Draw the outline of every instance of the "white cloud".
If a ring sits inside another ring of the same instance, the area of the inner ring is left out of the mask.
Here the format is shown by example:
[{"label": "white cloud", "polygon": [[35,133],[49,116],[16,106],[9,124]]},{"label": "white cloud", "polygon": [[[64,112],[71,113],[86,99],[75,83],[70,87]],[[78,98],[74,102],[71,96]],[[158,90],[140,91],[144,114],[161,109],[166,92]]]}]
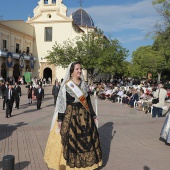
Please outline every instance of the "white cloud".
[{"label": "white cloud", "polygon": [[134,35],[132,34],[127,36],[125,37],[126,36],[115,37],[122,43],[127,43],[137,41],[144,41],[145,39],[146,38],[142,35]]},{"label": "white cloud", "polygon": [[[161,19],[160,18],[156,12],[152,5],[152,0],[143,0],[137,3],[126,5],[120,5],[100,6],[95,6],[83,9],[88,12],[93,19],[95,24],[98,28],[100,28],[105,32],[109,33],[113,35],[119,32],[119,33],[126,30],[134,30],[138,31],[142,34],[140,35],[129,36],[129,41],[142,39],[146,38],[144,36],[150,31],[152,31],[157,20]],[[71,9],[68,11],[74,11],[77,9]]]},{"label": "white cloud", "polygon": [[94,7],[87,9],[86,9],[90,14],[94,20],[97,26],[104,28],[105,31],[118,31],[126,29],[136,29],[146,31],[153,27],[153,26],[158,18],[154,9],[152,5],[151,1],[146,0],[132,5],[111,6],[98,7]]}]

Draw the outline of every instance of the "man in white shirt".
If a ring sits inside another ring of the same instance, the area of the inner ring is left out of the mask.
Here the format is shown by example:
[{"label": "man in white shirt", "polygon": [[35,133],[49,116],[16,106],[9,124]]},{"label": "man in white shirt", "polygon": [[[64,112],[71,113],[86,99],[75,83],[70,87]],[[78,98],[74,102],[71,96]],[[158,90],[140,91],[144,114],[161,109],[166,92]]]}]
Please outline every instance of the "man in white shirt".
[{"label": "man in white shirt", "polygon": [[4,83],[1,87],[2,92],[3,104],[3,110],[5,110],[6,98],[6,91],[8,88],[9,83],[10,82],[6,81],[5,84]]},{"label": "man in white shirt", "polygon": [[122,97],[123,96],[123,92],[121,88],[119,88],[119,90],[115,95],[114,93],[111,97],[112,102],[114,103],[116,98],[118,97]]},{"label": "man in white shirt", "polygon": [[107,89],[105,93],[105,95],[111,95],[112,93],[112,89]]},{"label": "man in white shirt", "polygon": [[6,118],[11,117],[13,104],[14,102],[14,92],[12,88],[12,85],[9,85],[7,90],[6,91]]},{"label": "man in white shirt", "polygon": [[41,107],[41,104],[42,100],[44,97],[44,88],[43,90],[42,86],[39,85],[37,90],[36,93],[37,105],[37,109],[38,111]]},{"label": "man in white shirt", "polygon": [[106,90],[105,95],[106,99],[110,98],[112,94],[112,89],[110,88]]},{"label": "man in white shirt", "polygon": [[19,109],[20,100],[21,94],[21,88],[18,84],[18,82],[15,82],[14,91],[14,97],[16,104],[15,108]]},{"label": "man in white shirt", "polygon": [[158,88],[154,94],[154,98],[159,98],[159,102],[157,104],[153,104],[152,114],[152,118],[155,118],[157,114],[159,116],[157,117],[162,117],[162,109],[163,111],[162,107],[165,106],[165,99],[167,95],[167,92],[164,88],[163,84],[159,83],[161,84],[158,84]]},{"label": "man in white shirt", "polygon": [[123,92],[121,88],[120,88],[117,94],[119,96],[117,97],[122,97],[123,96]]}]

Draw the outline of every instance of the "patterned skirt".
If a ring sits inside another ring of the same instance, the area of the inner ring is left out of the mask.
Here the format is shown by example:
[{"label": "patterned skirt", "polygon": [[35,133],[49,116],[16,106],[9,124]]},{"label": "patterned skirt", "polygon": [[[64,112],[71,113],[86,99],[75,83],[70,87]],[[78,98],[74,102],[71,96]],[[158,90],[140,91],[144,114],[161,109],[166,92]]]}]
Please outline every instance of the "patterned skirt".
[{"label": "patterned skirt", "polygon": [[68,105],[66,110],[65,115],[60,132],[61,133],[56,133],[57,121],[55,124],[53,129],[50,133],[47,143],[44,158],[45,162],[47,163],[49,168],[52,168],[56,170],[90,170],[95,169],[102,165],[102,154],[100,145],[99,136],[96,126],[93,119],[93,116],[86,111],[80,104],[76,105],[71,104]]}]

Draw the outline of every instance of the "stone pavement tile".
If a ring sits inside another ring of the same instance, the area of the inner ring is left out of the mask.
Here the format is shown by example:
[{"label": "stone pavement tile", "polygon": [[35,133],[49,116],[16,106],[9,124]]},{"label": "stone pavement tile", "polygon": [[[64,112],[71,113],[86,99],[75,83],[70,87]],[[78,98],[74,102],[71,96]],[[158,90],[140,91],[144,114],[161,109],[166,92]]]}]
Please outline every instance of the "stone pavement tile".
[{"label": "stone pavement tile", "polygon": [[159,137],[158,135],[155,139],[155,137],[143,138],[142,140],[142,138],[139,140],[137,141],[144,146],[151,146],[156,145],[158,148],[158,145],[161,145],[161,147],[163,143],[159,142],[158,143]]},{"label": "stone pavement tile", "polygon": [[[13,136],[11,136],[11,135],[13,131],[12,129],[8,128],[6,129],[2,129],[5,130],[3,132],[3,134],[0,139],[0,160],[2,160],[4,155],[16,155],[15,158],[16,161],[18,161],[18,151],[17,140],[17,136],[15,132]],[[16,168],[18,168],[18,165],[16,165]],[[2,135],[2,130],[0,132]]]},{"label": "stone pavement tile", "polygon": [[[141,159],[141,156],[139,154],[132,151],[130,150],[132,149],[126,148],[122,148],[122,150],[121,151],[117,149],[116,151],[116,149],[112,151],[112,155],[115,154],[117,158],[118,160],[119,158],[119,163],[120,164],[116,165],[116,168],[124,170],[124,169],[131,170],[138,170],[143,169],[143,167],[148,165],[148,163],[147,159],[145,160]],[[114,161],[113,159],[113,163],[114,165]]]},{"label": "stone pavement tile", "polygon": [[23,168],[27,168],[33,170],[31,169],[36,169],[36,166],[33,159],[31,158],[34,158],[34,155],[32,155],[32,150],[30,146],[30,142],[28,134],[28,130],[23,127],[24,128],[19,129],[18,127],[18,142],[19,148],[18,153],[19,151],[20,160],[19,164],[21,164],[20,166]]},{"label": "stone pavement tile", "polygon": [[[152,119],[150,114],[145,114],[134,109],[125,106],[119,103],[112,103],[109,101],[98,100],[99,127],[98,129],[100,136],[101,143],[103,154],[103,162],[102,170],[169,170],[169,155],[170,147],[166,145],[161,141],[159,141],[159,135],[165,118],[160,118]],[[5,111],[1,110],[0,111],[0,170],[2,166],[2,158],[4,155],[9,153],[15,155],[16,159],[16,170],[49,170],[43,160],[43,156],[47,140],[49,134],[50,126],[54,110],[53,99],[51,93],[51,86],[45,88],[45,98],[42,103],[42,110],[36,110],[36,102],[34,101],[32,105],[28,105],[28,101],[26,93],[27,89],[22,85],[23,96],[21,98],[21,105],[19,110],[13,108],[13,117],[8,119],[5,118]],[[94,97],[92,97],[92,102],[94,106]],[[0,100],[0,108],[2,108],[2,103]],[[150,169],[143,169],[148,167]]]},{"label": "stone pavement tile", "polygon": [[128,166],[125,162],[118,158],[114,159],[112,159],[112,165],[109,165],[107,166],[108,170],[112,170],[116,169],[119,170],[123,170],[127,169],[127,165]]},{"label": "stone pavement tile", "polygon": [[[130,154],[129,154],[128,154],[130,158],[136,162],[142,166],[144,161],[145,165],[149,165],[151,167],[156,167],[155,164],[155,162],[159,162],[159,159],[164,156],[159,152],[156,149],[157,147],[154,148],[155,152],[152,150],[154,149],[147,146],[143,146],[143,147],[132,148],[131,146],[130,150]],[[169,159],[168,157],[163,160],[161,160],[161,164],[165,165],[170,162],[167,160]],[[120,159],[122,159],[130,165],[130,162],[132,162],[125,157],[123,155],[122,158]],[[123,152],[124,151],[126,154],[127,152],[128,151],[124,148],[122,148],[122,154]],[[117,149],[117,152],[121,153]],[[131,155],[131,153],[132,153],[134,154]]]},{"label": "stone pavement tile", "polygon": [[27,132],[28,140],[26,141],[29,141],[29,147],[31,158],[31,162],[34,162],[36,169],[41,169],[41,164],[42,166],[41,162],[43,162],[43,153],[41,148],[39,144],[39,140],[38,140],[36,135],[33,129],[29,129],[28,134]]}]

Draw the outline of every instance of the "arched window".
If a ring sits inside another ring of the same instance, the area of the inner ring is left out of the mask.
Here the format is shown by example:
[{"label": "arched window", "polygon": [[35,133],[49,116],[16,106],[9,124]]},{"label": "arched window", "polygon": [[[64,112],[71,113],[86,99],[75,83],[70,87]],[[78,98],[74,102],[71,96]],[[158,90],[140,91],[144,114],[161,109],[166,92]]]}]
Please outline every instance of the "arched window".
[{"label": "arched window", "polygon": [[56,0],[52,0],[52,4],[56,4]]},{"label": "arched window", "polygon": [[44,0],[44,4],[48,4],[48,0]]}]

